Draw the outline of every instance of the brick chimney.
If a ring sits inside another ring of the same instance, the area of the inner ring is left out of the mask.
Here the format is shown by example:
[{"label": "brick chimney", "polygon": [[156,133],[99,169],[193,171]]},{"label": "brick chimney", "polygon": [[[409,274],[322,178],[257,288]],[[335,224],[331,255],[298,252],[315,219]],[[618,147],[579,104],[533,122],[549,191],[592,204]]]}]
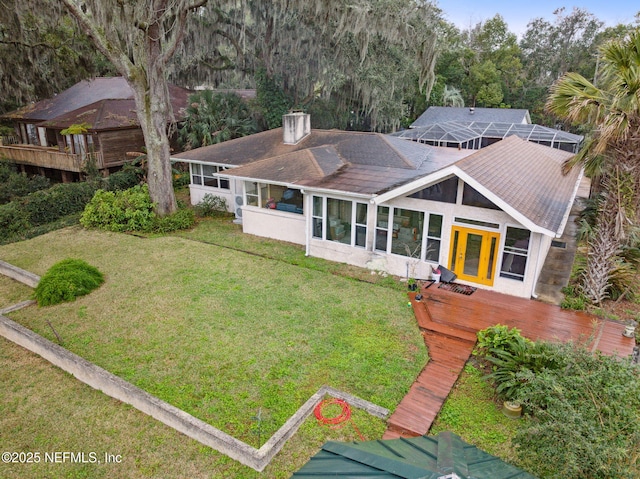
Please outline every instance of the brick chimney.
[{"label": "brick chimney", "polygon": [[284,144],[294,145],[298,143],[310,133],[310,115],[302,112],[292,112],[287,114],[283,115],[283,140]]}]

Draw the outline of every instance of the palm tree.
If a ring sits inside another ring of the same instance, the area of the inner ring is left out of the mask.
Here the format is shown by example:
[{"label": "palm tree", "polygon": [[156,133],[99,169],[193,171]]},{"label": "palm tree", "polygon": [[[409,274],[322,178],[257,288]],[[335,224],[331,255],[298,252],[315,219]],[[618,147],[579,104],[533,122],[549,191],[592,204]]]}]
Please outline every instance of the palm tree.
[{"label": "palm tree", "polygon": [[445,106],[460,107],[464,107],[464,100],[459,89],[445,85],[444,89],[442,102],[444,107]]},{"label": "palm tree", "polygon": [[620,253],[628,240],[630,231],[637,227],[640,195],[640,27],[631,32],[626,38],[609,41],[600,48],[601,71],[593,83],[576,73],[567,73],[553,85],[546,106],[548,111],[568,121],[588,125],[592,130],[580,152],[566,167],[583,166],[590,177],[599,179],[602,190],[596,223],[588,243],[587,265],[581,280],[581,288],[586,297],[597,305],[607,297],[612,274],[620,263]]},{"label": "palm tree", "polygon": [[204,90],[190,96],[190,104],[186,110],[185,119],[179,131],[179,140],[182,146],[186,150],[214,144],[252,134],[258,131],[257,123],[253,117],[251,112],[244,100],[234,93],[214,93],[210,90]]}]

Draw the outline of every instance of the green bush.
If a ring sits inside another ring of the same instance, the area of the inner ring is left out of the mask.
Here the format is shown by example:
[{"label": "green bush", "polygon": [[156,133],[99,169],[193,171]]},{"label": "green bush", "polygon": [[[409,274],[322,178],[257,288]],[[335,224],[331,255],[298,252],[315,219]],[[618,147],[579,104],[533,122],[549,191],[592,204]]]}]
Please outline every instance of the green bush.
[{"label": "green bush", "polygon": [[503,400],[515,400],[526,381],[523,376],[527,374],[537,374],[543,371],[560,367],[551,353],[549,343],[539,341],[535,342],[527,341],[523,339],[512,342],[508,349],[492,349],[486,354],[485,358],[492,367],[492,372],[485,377],[493,382],[497,393]]},{"label": "green bush", "polygon": [[41,190],[46,189],[50,187],[50,182],[46,177],[37,175],[29,176],[24,173],[13,172],[6,176],[5,174],[7,162],[0,162],[0,170],[4,169],[5,171],[0,171],[0,204],[4,204],[15,199],[26,196],[31,193]]},{"label": "green bush", "polygon": [[174,214],[162,217],[155,217],[151,228],[152,232],[161,233],[167,233],[172,231],[188,229],[194,226],[195,222],[195,214],[192,209],[184,208],[179,210]]},{"label": "green bush", "polygon": [[74,301],[77,297],[85,295],[98,287],[104,282],[104,278],[102,274],[99,270],[82,260],[76,259],[67,259],[57,263],[50,268],[41,279],[35,289],[35,297],[39,306],[46,306],[68,301]]},{"label": "green bush", "polygon": [[88,229],[92,227],[116,232],[133,231],[147,231],[152,228],[155,216],[147,185],[137,186],[126,190],[114,192],[112,191],[98,190],[85,208],[80,220],[81,224]]},{"label": "green bush", "polygon": [[228,214],[228,206],[225,198],[207,193],[195,207],[195,211],[198,217],[219,216]]},{"label": "green bush", "polygon": [[521,336],[520,330],[513,328],[509,329],[509,326],[498,324],[478,331],[477,336],[478,340],[476,348],[476,353],[480,355],[482,351],[488,351],[493,349],[508,350],[512,350],[515,344],[524,341],[528,341],[527,339]]},{"label": "green bush", "polygon": [[86,183],[57,184],[51,188],[34,192],[25,197],[0,206],[0,241],[5,241],[12,237],[19,236],[24,232],[35,227],[55,222],[65,217],[82,211],[93,195],[94,190],[92,186]]},{"label": "green bush", "polygon": [[111,174],[106,178],[104,180],[106,190],[113,191],[119,191],[128,189],[140,184],[141,180],[141,176],[137,170],[130,168],[126,169],[123,169],[117,172]]},{"label": "green bush", "polygon": [[477,332],[478,342],[474,353],[490,367],[490,373],[485,377],[493,382],[497,392],[502,399],[511,400],[518,394],[519,389],[522,385],[522,374],[526,371],[532,371],[536,373],[546,368],[554,368],[558,367],[549,352],[548,343],[534,342],[522,336],[517,328],[509,328],[503,325],[496,325]]},{"label": "green bush", "polygon": [[21,209],[17,203],[11,202],[0,206],[0,241],[4,241],[15,235],[19,234],[23,231],[31,227],[27,214]]},{"label": "green bush", "polygon": [[640,370],[628,360],[595,354],[583,347],[570,344],[550,344],[551,354],[557,364],[562,364],[561,368],[549,369],[536,373],[530,371],[522,374],[523,385],[516,398],[532,416],[530,421],[525,422],[514,438],[519,463],[537,477],[546,478],[581,479],[614,479],[640,477]]},{"label": "green bush", "polygon": [[78,182],[76,183],[58,184],[49,189],[35,192],[20,200],[21,205],[25,212],[30,223],[34,226],[49,223],[67,215],[83,211],[87,203],[91,200],[95,190],[93,186],[85,182]]}]

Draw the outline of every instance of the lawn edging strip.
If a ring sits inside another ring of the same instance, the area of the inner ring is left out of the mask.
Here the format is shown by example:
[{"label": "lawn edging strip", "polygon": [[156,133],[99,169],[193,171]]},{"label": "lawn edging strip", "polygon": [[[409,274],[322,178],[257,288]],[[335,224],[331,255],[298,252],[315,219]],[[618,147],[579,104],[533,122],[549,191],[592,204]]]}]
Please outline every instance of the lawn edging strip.
[{"label": "lawn edging strip", "polygon": [[0,260],[0,273],[33,288],[36,287],[40,280],[40,276],[30,272],[22,269],[4,261]]},{"label": "lawn edging strip", "polygon": [[390,414],[388,410],[367,401],[327,386],[323,386],[303,404],[293,416],[259,449],[253,447],[167,403],[77,355],[39,335],[4,316],[0,314],[0,335],[40,356],[93,388],[101,391],[107,395],[128,404],[186,435],[259,472],[263,470],[284,445],[288,439],[292,437],[306,418],[312,414],[313,410],[327,395],[347,401],[350,405],[360,408],[377,417],[384,419]]}]

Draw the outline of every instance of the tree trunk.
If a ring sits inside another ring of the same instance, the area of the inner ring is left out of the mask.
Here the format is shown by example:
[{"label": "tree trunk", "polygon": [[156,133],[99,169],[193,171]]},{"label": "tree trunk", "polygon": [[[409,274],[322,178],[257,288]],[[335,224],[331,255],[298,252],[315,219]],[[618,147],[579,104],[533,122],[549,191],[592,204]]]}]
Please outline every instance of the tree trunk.
[{"label": "tree trunk", "polygon": [[136,98],[137,114],[145,140],[147,159],[147,181],[151,199],[156,205],[155,210],[158,215],[163,216],[173,213],[177,210],[177,206],[173,189],[172,170],[170,159],[170,151],[167,125],[172,117],[170,104],[163,99],[169,99],[166,84],[163,78],[153,78],[151,74],[148,82],[150,89],[146,88],[146,83],[139,84],[135,79],[128,79]]},{"label": "tree trunk", "polygon": [[587,264],[581,279],[581,289],[584,295],[593,303],[598,305],[608,297],[608,290],[611,276],[616,266],[616,260],[620,251],[621,243],[615,233],[615,225],[614,221],[601,221],[599,220],[592,236],[588,243],[588,251]]}]

